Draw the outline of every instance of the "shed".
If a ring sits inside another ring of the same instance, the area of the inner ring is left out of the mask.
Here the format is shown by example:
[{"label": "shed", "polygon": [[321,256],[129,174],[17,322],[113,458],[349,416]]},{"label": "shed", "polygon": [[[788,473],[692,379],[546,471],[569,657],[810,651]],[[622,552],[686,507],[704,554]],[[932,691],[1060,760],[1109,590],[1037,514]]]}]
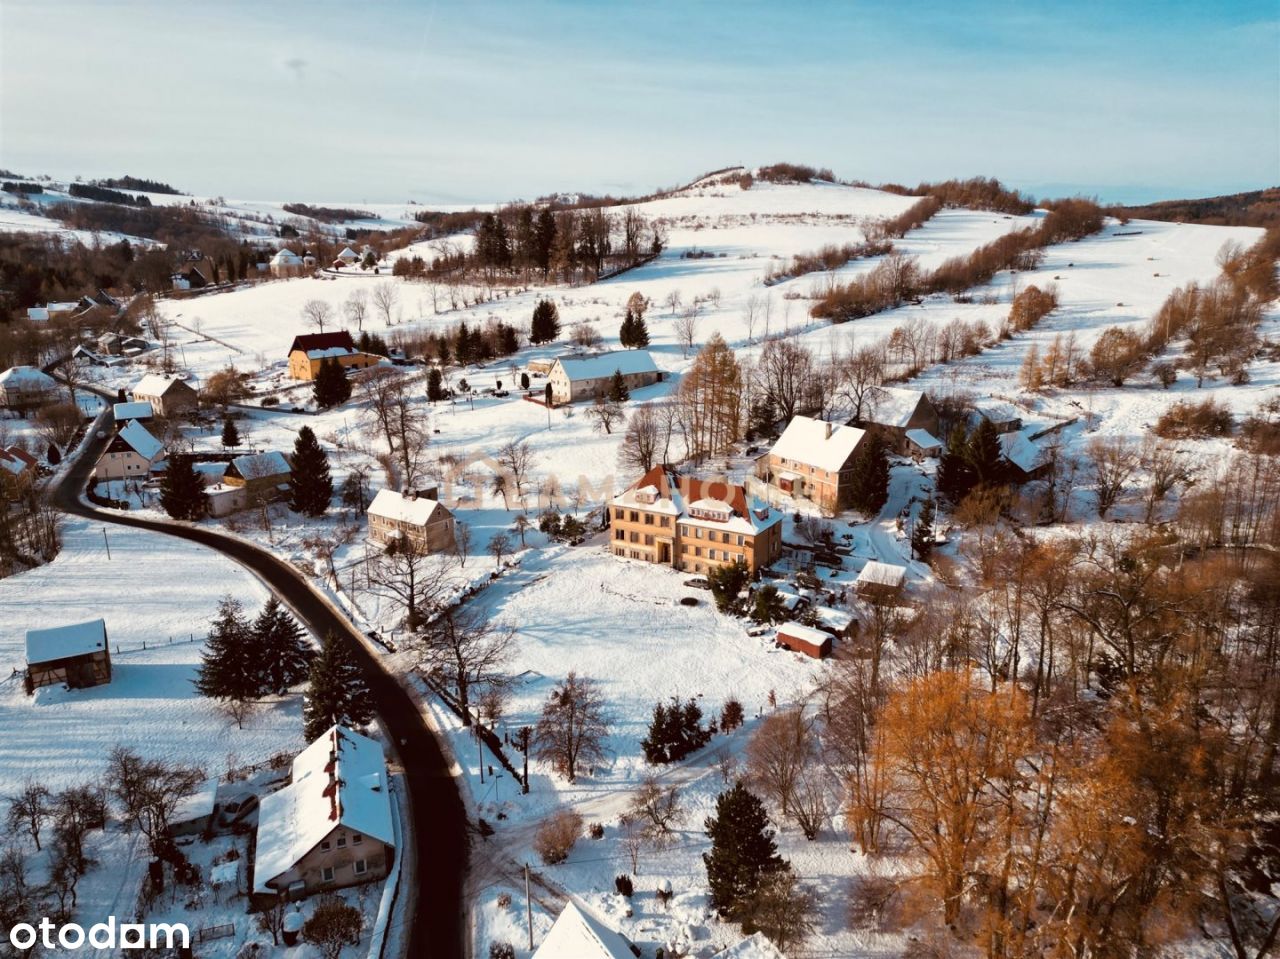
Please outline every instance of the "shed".
[{"label": "shed", "polygon": [[180,801],[169,818],[169,832],[171,836],[180,836],[195,835],[202,833],[211,826],[216,808],[217,779],[210,779],[201,784],[196,791]]},{"label": "shed", "polygon": [[26,686],[29,693],[40,687],[63,683],[70,689],[83,688],[110,683],[112,672],[105,621],[98,619],[81,623],[28,631],[26,635],[26,655],[27,663]]},{"label": "shed", "polygon": [[776,638],[779,643],[792,651],[799,652],[816,659],[822,659],[831,654],[832,638],[830,634],[822,630],[806,626],[793,620],[780,626],[777,631]]},{"label": "shed", "polygon": [[899,594],[905,582],[906,567],[874,561],[867,562],[855,581],[855,587],[859,595],[869,598],[893,597]]},{"label": "shed", "polygon": [[147,421],[151,420],[155,414],[152,405],[149,401],[134,401],[130,402],[122,402],[113,404],[113,416],[117,425],[122,426],[130,420]]},{"label": "shed", "polygon": [[922,429],[912,429],[906,431],[905,435],[908,451],[914,456],[934,457],[940,455],[944,444],[929,431]]},{"label": "shed", "polygon": [[853,614],[847,610],[826,606],[818,606],[813,609],[813,615],[817,617],[818,623],[818,628],[830,634],[838,639],[845,638],[851,638],[857,631],[857,620]]}]

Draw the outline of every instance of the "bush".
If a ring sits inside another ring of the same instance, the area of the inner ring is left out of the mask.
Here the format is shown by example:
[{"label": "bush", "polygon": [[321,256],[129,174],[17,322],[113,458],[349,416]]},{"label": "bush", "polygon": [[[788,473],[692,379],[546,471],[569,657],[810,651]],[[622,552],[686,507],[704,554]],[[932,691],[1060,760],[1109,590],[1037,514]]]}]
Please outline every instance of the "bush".
[{"label": "bush", "polygon": [[626,874],[622,874],[615,877],[615,888],[618,893],[626,898],[630,898],[634,893],[634,885],[630,876]]},{"label": "bush", "polygon": [[1046,315],[1054,309],[1058,303],[1056,290],[1051,288],[1043,291],[1036,286],[1032,285],[1023,290],[1013,299],[1007,324],[1012,331],[1022,332],[1032,328]]},{"label": "bush", "polygon": [[516,953],[514,946],[510,943],[503,941],[495,941],[490,943],[489,950],[489,959],[515,959]]},{"label": "bush", "polygon": [[603,840],[605,831],[603,824],[597,822],[590,825],[588,831],[589,837],[593,840]]},{"label": "bush", "polygon": [[741,726],[744,720],[744,709],[740,701],[731,697],[723,706],[720,719],[720,727],[723,731],[728,732]]},{"label": "bush", "polygon": [[551,814],[539,827],[534,839],[534,848],[544,864],[552,865],[564,862],[583,831],[583,818],[573,810],[561,809]]},{"label": "bush", "polygon": [[734,563],[718,566],[708,571],[707,578],[718,609],[723,612],[732,609],[737,602],[739,594],[748,581],[750,574],[744,560],[738,559]]},{"label": "bush", "polygon": [[1178,401],[1159,418],[1154,428],[1155,434],[1163,438],[1180,439],[1226,436],[1232,434],[1234,426],[1232,415],[1228,408],[1212,399],[1207,399],[1201,402]]}]

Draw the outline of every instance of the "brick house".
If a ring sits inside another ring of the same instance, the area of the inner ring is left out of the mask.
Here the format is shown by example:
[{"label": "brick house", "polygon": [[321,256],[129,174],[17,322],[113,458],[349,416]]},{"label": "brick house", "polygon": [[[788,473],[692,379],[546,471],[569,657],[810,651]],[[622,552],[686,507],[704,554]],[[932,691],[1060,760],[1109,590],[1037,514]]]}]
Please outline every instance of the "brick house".
[{"label": "brick house", "polygon": [[299,335],[295,337],[289,349],[289,373],[293,379],[307,381],[314,380],[324,362],[335,361],[345,370],[367,368],[381,361],[382,357],[359,351],[349,332],[344,330],[328,333]]},{"label": "brick house", "polygon": [[294,758],[289,785],[261,799],[256,836],[252,889],[253,902],[264,905],[280,897],[293,899],[383,879],[394,861],[396,839],[385,757],[380,743],[339,725],[331,728]]},{"label": "brick house", "polygon": [[750,498],[743,487],[721,481],[678,475],[658,465],[611,501],[611,550],[614,555],[661,564],[698,574],[742,559],[752,573],[775,562],[782,553],[782,513]]},{"label": "brick house", "polygon": [[150,402],[155,414],[165,418],[172,417],[185,410],[198,408],[199,398],[195,389],[178,377],[155,374],[147,374],[132,389],[132,399],[137,402]]},{"label": "brick house", "polygon": [[243,506],[250,507],[278,500],[288,495],[288,486],[291,476],[291,468],[286,455],[278,451],[270,451],[262,453],[241,455],[233,459],[222,475],[222,486],[244,489]]},{"label": "brick house", "polygon": [[455,520],[452,512],[435,498],[435,491],[399,491],[384,489],[377,493],[367,511],[369,525],[368,536],[371,541],[385,547],[403,538],[411,540],[422,550],[431,553],[455,549]]},{"label": "brick house", "polygon": [[130,420],[113,438],[98,460],[95,470],[99,482],[124,479],[145,479],[165,458],[164,445],[136,420]]},{"label": "brick house", "polygon": [[650,354],[644,350],[620,350],[588,356],[564,356],[557,358],[551,367],[548,380],[552,388],[552,402],[558,404],[594,400],[596,396],[607,394],[615,372],[621,373],[627,389],[631,390],[660,382],[662,376]]},{"label": "brick house", "polygon": [[772,448],[763,458],[759,471],[768,483],[788,495],[798,495],[808,499],[825,512],[833,513],[848,507],[853,466],[859,446],[866,434],[866,430],[802,416],[795,416]]}]

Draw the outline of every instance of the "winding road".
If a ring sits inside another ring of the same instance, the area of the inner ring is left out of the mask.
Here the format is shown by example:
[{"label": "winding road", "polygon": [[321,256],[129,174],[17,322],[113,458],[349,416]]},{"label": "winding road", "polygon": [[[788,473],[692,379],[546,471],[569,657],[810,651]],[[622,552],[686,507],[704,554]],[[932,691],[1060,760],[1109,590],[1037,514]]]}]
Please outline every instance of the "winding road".
[{"label": "winding road", "polygon": [[[216,550],[250,570],[278,594],[317,637],[332,633],[345,641],[359,665],[374,696],[382,724],[393,740],[403,768],[412,816],[413,849],[398,852],[415,856],[413,874],[418,881],[402,886],[407,927],[404,955],[413,959],[464,959],[470,954],[466,941],[462,888],[468,861],[467,823],[464,805],[440,744],[425,723],[421,712],[396,678],[384,670],[376,654],[370,651],[350,621],[325,600],[292,566],[263,549],[205,527],[148,520],[122,512],[94,509],[79,499],[100,454],[109,442],[111,431],[109,412],[89,428],[106,432],[105,437],[92,434],[69,469],[51,491],[52,502],[64,512],[101,522],[143,529],[188,540]],[[174,583],[175,593],[180,593],[181,584]]]}]

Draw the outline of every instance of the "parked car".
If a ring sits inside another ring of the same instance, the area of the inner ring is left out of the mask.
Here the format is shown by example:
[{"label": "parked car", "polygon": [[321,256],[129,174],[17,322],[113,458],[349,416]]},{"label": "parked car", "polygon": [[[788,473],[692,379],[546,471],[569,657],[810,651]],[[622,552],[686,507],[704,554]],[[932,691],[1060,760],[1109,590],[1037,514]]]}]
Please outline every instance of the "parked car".
[{"label": "parked car", "polygon": [[708,590],[711,588],[708,579],[701,577],[695,577],[684,581],[684,585],[688,587]]}]

